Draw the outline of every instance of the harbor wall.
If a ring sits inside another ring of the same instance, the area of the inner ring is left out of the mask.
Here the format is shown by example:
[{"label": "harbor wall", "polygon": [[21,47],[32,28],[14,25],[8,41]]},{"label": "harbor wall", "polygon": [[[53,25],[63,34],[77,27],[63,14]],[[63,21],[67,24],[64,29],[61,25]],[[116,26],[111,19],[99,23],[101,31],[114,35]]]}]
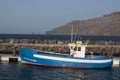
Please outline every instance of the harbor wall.
[{"label": "harbor wall", "polygon": [[[22,47],[27,47],[40,50],[55,52],[60,53],[69,53],[69,48],[67,44],[70,43],[70,40],[49,40],[33,39],[0,39],[0,53],[5,54],[19,54],[19,49]],[[120,56],[120,41],[96,41],[93,40],[89,41],[89,42],[87,46],[86,52],[88,55],[91,51],[95,53],[93,54],[104,55],[109,55],[107,54],[112,53],[116,56]],[[85,40],[82,42],[86,42]],[[75,42],[74,40],[73,42]]]}]

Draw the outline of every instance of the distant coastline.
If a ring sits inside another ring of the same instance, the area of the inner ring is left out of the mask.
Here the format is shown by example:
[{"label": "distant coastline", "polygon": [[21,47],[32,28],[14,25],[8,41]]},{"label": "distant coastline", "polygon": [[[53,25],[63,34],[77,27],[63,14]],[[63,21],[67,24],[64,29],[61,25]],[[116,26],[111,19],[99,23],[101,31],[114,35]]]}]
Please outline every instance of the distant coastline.
[{"label": "distant coastline", "polygon": [[[71,38],[70,37],[72,36],[68,35],[54,35],[40,34],[0,34],[0,39],[35,39],[50,40],[70,40]],[[100,41],[98,40],[105,41],[120,41],[120,36],[101,36],[103,35],[99,36],[95,36],[85,35],[86,36],[80,35],[76,35],[78,36],[74,35],[73,38],[75,40],[91,40]]]}]

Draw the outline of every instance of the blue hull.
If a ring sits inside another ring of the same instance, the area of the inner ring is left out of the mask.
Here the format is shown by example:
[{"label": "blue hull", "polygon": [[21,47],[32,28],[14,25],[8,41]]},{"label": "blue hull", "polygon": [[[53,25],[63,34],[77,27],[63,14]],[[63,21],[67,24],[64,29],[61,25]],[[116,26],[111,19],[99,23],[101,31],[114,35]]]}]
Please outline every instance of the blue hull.
[{"label": "blue hull", "polygon": [[57,55],[47,54],[43,54],[36,50],[31,49],[27,48],[21,48],[20,50],[20,54],[21,62],[24,64],[28,64],[40,66],[49,67],[56,67],[60,68],[58,67],[65,68],[104,68],[111,67],[113,63],[113,59],[111,58],[107,58],[103,56],[96,56],[84,58],[75,58],[71,57],[68,55],[61,56]]}]

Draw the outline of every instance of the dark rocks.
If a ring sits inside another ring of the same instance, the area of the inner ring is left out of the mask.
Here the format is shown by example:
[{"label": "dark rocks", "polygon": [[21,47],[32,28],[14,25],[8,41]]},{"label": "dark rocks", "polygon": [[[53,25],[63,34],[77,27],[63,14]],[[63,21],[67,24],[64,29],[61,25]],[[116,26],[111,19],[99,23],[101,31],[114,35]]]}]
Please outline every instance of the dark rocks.
[{"label": "dark rocks", "polygon": [[[48,40],[32,39],[0,39],[0,53],[9,54],[19,54],[19,48],[22,47],[27,47],[40,50],[45,51],[47,51],[59,53],[69,53],[69,49],[67,45],[69,42],[70,44],[70,41],[62,40]],[[119,56],[120,56],[120,41],[90,41],[86,50],[86,53],[89,54],[90,54],[91,50],[92,52],[93,50],[94,54],[99,55],[106,55],[110,53],[114,53],[114,55]],[[74,40],[73,42],[75,42]]]}]

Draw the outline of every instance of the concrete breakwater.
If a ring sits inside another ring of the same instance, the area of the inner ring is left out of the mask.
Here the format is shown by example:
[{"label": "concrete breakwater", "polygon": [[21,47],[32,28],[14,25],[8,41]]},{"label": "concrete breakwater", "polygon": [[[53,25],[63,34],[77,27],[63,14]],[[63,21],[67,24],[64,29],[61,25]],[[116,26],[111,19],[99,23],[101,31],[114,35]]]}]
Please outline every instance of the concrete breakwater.
[{"label": "concrete breakwater", "polygon": [[[69,53],[69,49],[67,45],[69,42],[70,44],[70,40],[48,40],[32,39],[0,39],[0,53],[5,54],[19,54],[19,48],[22,47],[29,47],[35,49],[41,50],[54,52],[61,53]],[[86,52],[88,55],[91,51],[95,53],[93,54],[104,55],[108,55],[110,53],[114,53],[115,56],[120,56],[120,41],[89,41],[88,46]],[[73,42],[75,42],[74,40]],[[86,42],[85,40],[84,42]],[[102,54],[99,54],[100,53]]]}]

